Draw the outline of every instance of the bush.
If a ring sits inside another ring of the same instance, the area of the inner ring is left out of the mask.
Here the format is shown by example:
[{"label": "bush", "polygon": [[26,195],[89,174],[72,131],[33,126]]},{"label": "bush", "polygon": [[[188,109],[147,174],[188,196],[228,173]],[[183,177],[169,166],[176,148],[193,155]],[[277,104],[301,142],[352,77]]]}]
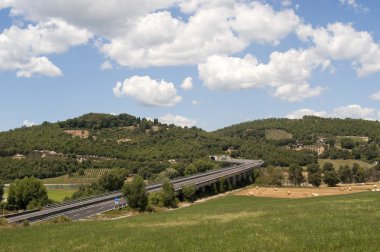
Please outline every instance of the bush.
[{"label": "bush", "polygon": [[145,184],[142,177],[140,176],[135,176],[132,181],[125,184],[122,189],[123,194],[126,198],[128,204],[131,208],[141,210],[139,211],[144,211],[147,206],[148,202],[148,198],[145,186]]},{"label": "bush", "polygon": [[7,201],[9,205],[15,207],[19,209],[24,209],[34,207],[42,206],[48,203],[48,197],[47,192],[45,187],[40,180],[33,177],[29,178],[25,177],[25,178],[21,180],[17,179],[15,182],[10,185],[8,197]]},{"label": "bush", "polygon": [[184,200],[188,201],[189,202],[193,202],[196,198],[196,187],[195,189],[194,185],[184,185],[182,188],[182,193]]},{"label": "bush", "polygon": [[28,220],[24,220],[22,223],[22,226],[25,227],[29,227],[30,226],[30,222]]},{"label": "bush", "polygon": [[172,183],[168,180],[167,180],[163,183],[162,188],[160,194],[162,204],[166,207],[170,207],[174,208],[177,207],[177,202],[176,200],[174,188]]},{"label": "bush", "polygon": [[328,171],[324,173],[323,180],[329,187],[335,187],[339,181],[339,177],[337,172],[334,170],[332,171]]}]

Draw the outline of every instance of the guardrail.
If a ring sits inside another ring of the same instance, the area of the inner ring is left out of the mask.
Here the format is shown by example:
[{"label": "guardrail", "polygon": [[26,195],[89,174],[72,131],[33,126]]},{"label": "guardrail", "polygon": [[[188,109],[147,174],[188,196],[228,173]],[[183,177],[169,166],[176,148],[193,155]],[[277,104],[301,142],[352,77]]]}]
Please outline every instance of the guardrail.
[{"label": "guardrail", "polygon": [[[17,213],[13,215],[3,216],[8,219],[15,218],[12,222],[20,222],[26,219],[30,221],[40,220],[49,216],[57,216],[62,213],[76,209],[82,208],[91,205],[108,201],[113,200],[113,198],[117,196],[121,196],[121,191],[113,191],[115,192],[110,192],[100,195],[89,197],[83,199],[73,200],[58,204],[52,204],[48,206],[42,211],[36,210]],[[239,165],[231,166],[231,167],[214,170],[177,179],[171,181],[177,190],[182,189],[175,186],[177,184],[183,185],[187,181],[195,180],[204,177],[209,176],[214,174],[223,173],[222,177],[240,173],[243,171],[251,169],[258,166],[261,166],[263,162],[257,162],[246,160],[242,160]],[[158,184],[149,185],[145,188],[149,191],[155,191],[161,188],[162,183],[156,183]],[[215,181],[216,178],[212,178],[196,183],[197,185],[211,181]],[[26,218],[16,218],[24,215]],[[232,163],[234,161],[228,160]],[[231,171],[230,173],[227,171]]]}]

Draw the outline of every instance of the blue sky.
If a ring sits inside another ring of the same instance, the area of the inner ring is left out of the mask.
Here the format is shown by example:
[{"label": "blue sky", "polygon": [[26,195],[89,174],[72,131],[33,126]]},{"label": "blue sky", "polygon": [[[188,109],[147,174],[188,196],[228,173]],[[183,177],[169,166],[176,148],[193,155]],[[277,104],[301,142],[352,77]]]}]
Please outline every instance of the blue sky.
[{"label": "blue sky", "polygon": [[114,113],[127,113],[141,117],[158,118],[163,122],[199,127],[212,130],[243,121],[271,117],[299,118],[307,114],[329,117],[380,119],[380,54],[379,1],[351,0],[276,1],[202,0],[157,0],[103,1],[77,0],[57,1],[0,0],[0,127],[0,131],[51,121],[63,120],[91,112]]}]

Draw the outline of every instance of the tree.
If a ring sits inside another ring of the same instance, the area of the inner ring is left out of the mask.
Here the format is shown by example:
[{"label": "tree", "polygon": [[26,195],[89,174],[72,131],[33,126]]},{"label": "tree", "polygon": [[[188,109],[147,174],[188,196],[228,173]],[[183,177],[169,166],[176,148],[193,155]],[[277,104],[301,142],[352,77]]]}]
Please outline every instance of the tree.
[{"label": "tree", "polygon": [[144,211],[147,205],[148,201],[148,199],[144,181],[142,177],[140,176],[135,176],[132,181],[125,184],[122,188],[122,192],[123,194],[126,198],[128,204],[131,208],[141,210],[139,211]]},{"label": "tree", "polygon": [[319,187],[321,183],[322,180],[321,171],[319,164],[310,164],[307,166],[308,178],[308,182],[314,186],[315,187]]},{"label": "tree", "polygon": [[197,173],[197,169],[194,164],[189,164],[185,169],[184,173],[186,176],[191,175]]},{"label": "tree", "polygon": [[98,182],[101,187],[105,190],[107,191],[111,191],[120,190],[124,184],[125,179],[127,174],[124,170],[120,169],[116,169],[104,174],[99,178]]},{"label": "tree", "polygon": [[341,138],[340,144],[341,142],[341,147],[345,149],[352,149],[356,146],[356,142],[351,138],[343,138],[342,140]]},{"label": "tree", "polygon": [[296,164],[291,164],[289,168],[289,179],[293,185],[297,185],[298,187],[303,181],[304,183],[304,177],[302,173],[302,167],[300,165]]},{"label": "tree", "polygon": [[325,183],[330,187],[335,187],[339,181],[339,177],[338,173],[334,170],[332,171],[326,171],[324,174],[323,179],[324,183]]},{"label": "tree", "polygon": [[343,165],[345,166],[340,166],[339,170],[338,171],[340,179],[343,183],[351,183],[353,179],[352,172],[351,168],[347,165]]},{"label": "tree", "polygon": [[196,190],[194,186],[195,185],[186,185],[182,186],[182,193],[184,200],[191,202],[193,202],[194,201],[196,197],[195,196]]},{"label": "tree", "polygon": [[326,162],[323,166],[323,170],[322,168],[323,173],[327,172],[328,171],[333,171],[335,170],[333,164],[329,162]]},{"label": "tree", "polygon": [[48,198],[47,191],[45,187],[41,181],[33,177],[30,178],[26,177],[22,180],[16,179],[10,186],[7,201],[10,206],[19,209],[36,208],[41,207],[49,202]]},{"label": "tree", "polygon": [[352,172],[353,180],[355,183],[362,183],[364,182],[366,177],[366,173],[363,167],[360,166],[356,163],[354,163],[352,168]]},{"label": "tree", "polygon": [[310,183],[315,187],[319,187],[321,184],[322,180],[322,176],[320,172],[316,173],[315,173],[308,175],[308,179],[309,183]]},{"label": "tree", "polygon": [[167,180],[163,182],[162,188],[160,194],[162,204],[166,207],[177,207],[177,204],[175,196],[175,191],[172,183],[168,180]]}]

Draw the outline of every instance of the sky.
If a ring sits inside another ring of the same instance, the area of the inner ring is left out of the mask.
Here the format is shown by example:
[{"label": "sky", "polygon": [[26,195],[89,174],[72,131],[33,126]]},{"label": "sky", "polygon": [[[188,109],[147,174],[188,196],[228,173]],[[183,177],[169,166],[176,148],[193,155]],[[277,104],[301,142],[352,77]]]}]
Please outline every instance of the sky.
[{"label": "sky", "polygon": [[126,113],[140,117],[157,118],[163,123],[173,123],[180,126],[196,126],[210,131],[245,121],[273,117],[301,118],[305,115],[314,115],[324,117],[380,119],[380,30],[379,23],[380,1],[360,0],[262,0],[258,1],[240,0],[64,0],[0,0],[0,131],[21,127],[29,127],[47,121],[54,122],[76,117],[89,112],[117,114]]}]

